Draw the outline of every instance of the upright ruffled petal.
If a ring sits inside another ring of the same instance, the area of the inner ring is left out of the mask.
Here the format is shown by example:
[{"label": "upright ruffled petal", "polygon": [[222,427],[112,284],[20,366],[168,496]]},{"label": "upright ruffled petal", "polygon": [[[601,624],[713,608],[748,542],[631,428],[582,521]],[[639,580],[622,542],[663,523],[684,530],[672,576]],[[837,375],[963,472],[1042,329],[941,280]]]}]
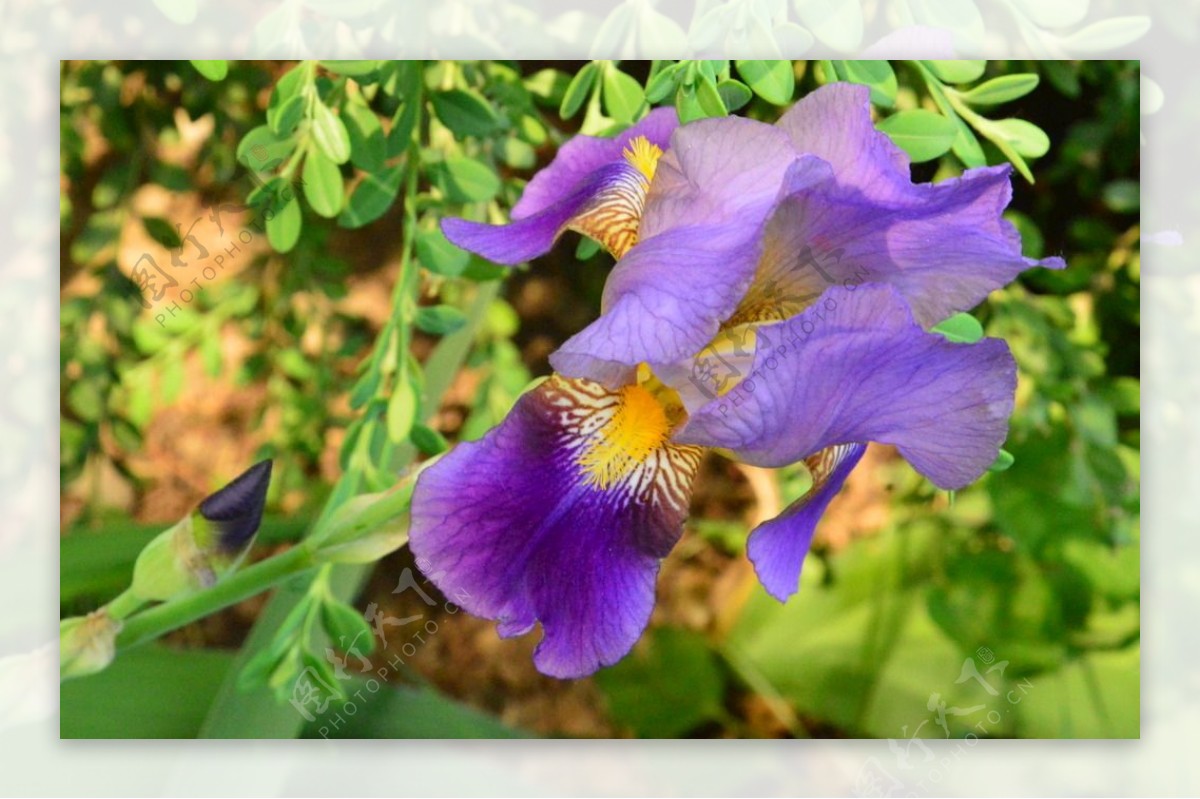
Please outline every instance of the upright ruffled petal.
[{"label": "upright ruffled petal", "polygon": [[751,532],[747,544],[747,553],[764,588],[779,601],[784,601],[797,590],[803,562],[809,550],[818,521],[866,450],[865,444],[845,444],[826,448],[804,460],[812,476],[813,484],[805,495],[791,504],[778,516],[759,525]]},{"label": "upright ruffled petal", "polygon": [[728,448],[748,463],[776,467],[797,461],[834,444],[875,441],[893,444],[916,469],[941,488],[958,489],[972,482],[993,462],[1006,435],[1016,384],[1015,364],[1004,341],[989,338],[972,345],[952,343],[919,327],[903,297],[892,287],[869,284],[853,289],[834,287],[818,303],[793,320],[758,328],[753,370],[730,391],[697,410],[676,437],[677,442]]},{"label": "upright ruffled petal", "polygon": [[677,129],[672,136],[669,148],[658,163],[654,183],[647,199],[641,237],[646,239],[680,226],[706,225],[740,219],[751,229],[762,222],[780,196],[780,187],[797,157],[783,132],[771,125],[739,117],[699,120]]},{"label": "upright ruffled petal", "polygon": [[669,421],[651,393],[635,385],[611,392],[590,381],[571,381],[556,376],[521,397],[505,421],[478,442],[461,444],[419,477],[413,496],[410,542],[414,554],[427,562],[431,578],[447,596],[473,614],[500,621],[499,633],[505,637],[524,634],[540,621],[545,634],[535,653],[535,664],[544,673],[560,677],[578,677],[621,659],[637,640],[651,614],[658,563],[680,535],[701,450],[668,443]]},{"label": "upright ruffled petal", "polygon": [[845,83],[834,83],[819,88],[805,96],[780,118],[777,125],[789,138],[797,153],[815,155],[830,163],[840,184],[857,189],[875,202],[907,198],[917,189],[911,182],[909,157],[887,135],[876,129],[872,120],[869,88],[861,85]]}]

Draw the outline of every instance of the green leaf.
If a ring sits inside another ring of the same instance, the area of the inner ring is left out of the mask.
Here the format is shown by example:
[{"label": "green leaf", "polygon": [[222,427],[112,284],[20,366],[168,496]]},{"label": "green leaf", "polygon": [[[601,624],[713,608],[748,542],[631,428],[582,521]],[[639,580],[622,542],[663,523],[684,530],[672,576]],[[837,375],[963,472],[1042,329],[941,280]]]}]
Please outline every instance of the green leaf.
[{"label": "green leaf", "polygon": [[1119,179],[1105,184],[1102,190],[1103,203],[1112,211],[1119,213],[1133,213],[1139,210],[1140,204],[1140,181],[1129,179]]},{"label": "green leaf", "polygon": [[300,206],[296,198],[293,194],[274,215],[267,219],[266,226],[267,237],[272,246],[277,252],[284,253],[289,252],[295,245],[298,240],[302,226],[302,216]]},{"label": "green leaf", "polygon": [[203,76],[212,81],[221,81],[228,75],[228,60],[191,60],[191,63]]},{"label": "green leaf", "polygon": [[303,118],[306,105],[306,101],[304,97],[298,95],[290,98],[273,111],[269,108],[267,114],[268,122],[272,130],[280,137],[290,136]]},{"label": "green leaf", "polygon": [[357,102],[348,102],[343,110],[343,121],[346,125],[351,145],[351,162],[360,169],[367,172],[376,172],[382,169],[387,155],[387,142],[381,125],[377,116],[369,107]]},{"label": "green leaf", "polygon": [[1089,652],[1066,664],[1058,671],[1031,678],[1032,686],[1017,707],[1017,734],[1025,738],[1138,738],[1140,733],[1140,644],[1135,644],[1123,650]]},{"label": "green leaf", "polygon": [[571,80],[564,94],[559,110],[560,118],[567,119],[573,117],[583,105],[590,93],[599,75],[600,67],[594,62],[588,62]]},{"label": "green leaf", "polygon": [[641,86],[635,79],[613,67],[605,71],[603,79],[603,100],[605,109],[609,116],[620,122],[631,123],[637,120],[646,105],[646,100]]},{"label": "green leaf", "polygon": [[678,629],[663,628],[652,630],[631,654],[610,668],[601,671],[593,677],[606,698],[612,718],[620,724],[629,728],[640,738],[674,738],[683,736],[704,722],[720,718],[723,712],[724,679],[716,658],[702,637],[695,633]]},{"label": "green leaf", "polygon": [[502,126],[502,120],[487,100],[476,92],[460,89],[435,92],[430,97],[434,112],[440,121],[458,136],[470,136],[483,137],[492,134]]},{"label": "green leaf", "polygon": [[209,706],[231,666],[233,658],[229,652],[197,649],[181,650],[155,645],[124,652],[103,672],[63,683],[60,688],[60,737],[66,739],[129,738],[190,738],[196,736]]},{"label": "green leaf", "polygon": [[794,74],[791,60],[737,60],[736,65],[738,73],[753,92],[772,104],[780,106],[790,104],[794,90]]},{"label": "green leaf", "polygon": [[87,380],[82,380],[73,385],[68,389],[66,398],[68,406],[79,418],[85,421],[92,422],[99,420],[104,411],[104,396],[94,382]]},{"label": "green leaf", "polygon": [[989,471],[994,472],[1002,472],[1007,470],[1014,464],[1015,460],[1014,456],[1006,450],[1000,449],[996,459],[989,467]]},{"label": "green leaf", "polygon": [[922,162],[932,160],[946,153],[953,143],[958,132],[954,122],[939,114],[923,109],[913,109],[899,112],[888,117],[877,124],[877,128],[888,135],[896,145],[905,150],[914,162]]},{"label": "green leaf", "polygon": [[707,115],[698,100],[696,89],[694,85],[681,84],[675,96],[674,103],[680,122],[684,124],[699,119],[705,118]]},{"label": "green leaf", "polygon": [[962,99],[969,103],[976,105],[994,105],[1008,102],[1023,96],[1034,90],[1039,82],[1039,75],[1032,73],[1021,73],[1001,76],[990,80],[962,93]]},{"label": "green leaf", "polygon": [[968,167],[981,167],[986,165],[986,158],[977,137],[967,124],[955,116],[954,118],[957,131],[952,149],[954,154]]},{"label": "green leaf", "polygon": [[417,422],[409,433],[413,444],[424,454],[431,457],[442,453],[449,449],[449,444],[439,431]]},{"label": "green leaf", "polygon": [[588,260],[594,256],[600,251],[601,247],[600,243],[593,239],[586,237],[581,237],[576,247],[575,258],[580,261],[584,261]]},{"label": "green leaf", "polygon": [[[326,715],[318,717],[305,730],[304,737],[317,738],[492,739],[525,737],[523,733],[506,726],[495,718],[444,696],[429,688],[386,684],[374,694],[368,694],[368,683],[358,680],[346,682],[348,694],[369,697],[353,715],[346,715],[335,724],[331,723],[336,707],[331,705]],[[290,706],[294,716],[301,718]]]},{"label": "green leaf", "polygon": [[986,69],[987,60],[928,60],[923,62],[937,78],[947,83],[970,83],[981,77]]},{"label": "green leaf", "polygon": [[361,227],[381,217],[394,202],[405,173],[405,165],[401,164],[387,169],[380,173],[367,174],[352,192],[345,208],[338,218],[338,223],[341,227],[353,229]]},{"label": "green leaf", "polygon": [[416,122],[423,106],[418,100],[421,92],[422,69],[420,62],[400,62],[398,74],[403,100],[402,104],[397,109],[392,120],[392,127],[387,136],[387,152],[389,157],[401,154],[408,150],[412,140]]},{"label": "green leaf", "polygon": [[458,308],[447,305],[439,305],[437,306],[424,306],[418,309],[415,319],[415,323],[418,328],[428,333],[436,335],[445,335],[453,332],[463,327],[467,320],[465,314]]},{"label": "green leaf", "polygon": [[344,123],[329,107],[318,101],[314,108],[311,132],[313,138],[317,145],[326,156],[336,164],[342,164],[349,160],[350,152],[350,144],[349,135]]},{"label": "green leaf", "polygon": [[974,343],[980,340],[984,334],[983,328],[977,319],[968,313],[958,313],[944,320],[931,328],[931,332],[939,333],[947,340],[958,343]]},{"label": "green leaf", "polygon": [[456,277],[462,274],[471,259],[469,253],[450,242],[439,228],[421,231],[417,235],[415,245],[418,259],[425,268],[437,274],[449,277]]},{"label": "green leaf", "polygon": [[1045,155],[1051,145],[1046,133],[1036,125],[1025,120],[1014,118],[990,121],[985,133],[994,132],[1004,139],[1014,150],[1022,156],[1029,158],[1036,158]]},{"label": "green leaf", "polygon": [[753,98],[753,94],[746,85],[737,80],[729,79],[717,83],[717,89],[725,108],[730,111],[735,111],[744,106]]},{"label": "green leaf", "polygon": [[897,79],[889,62],[884,60],[845,60],[843,61],[834,61],[835,69],[848,81],[869,87],[872,103],[889,109],[895,105],[897,90]]},{"label": "green leaf", "polygon": [[708,117],[722,117],[728,115],[723,100],[717,88],[715,81],[707,75],[702,75],[696,85],[696,98],[700,107]]},{"label": "green leaf", "polygon": [[451,202],[482,202],[493,198],[501,187],[500,179],[492,169],[478,160],[463,156],[451,156],[446,159],[436,171],[439,184]]},{"label": "green leaf", "polygon": [[261,125],[249,131],[242,139],[237,148],[236,157],[239,162],[250,169],[257,171],[277,168],[295,149],[295,140],[290,137],[279,136],[267,125]]},{"label": "green leaf", "polygon": [[401,380],[396,386],[388,402],[386,420],[388,437],[395,444],[403,443],[407,438],[416,419],[417,407],[417,397],[415,389],[408,380]]},{"label": "green leaf", "polygon": [[674,92],[680,79],[681,73],[685,68],[685,64],[677,62],[662,69],[649,79],[645,91],[645,97],[648,102],[655,103],[663,101]]},{"label": "green leaf", "polygon": [[316,213],[327,218],[334,218],[339,214],[344,203],[344,190],[340,169],[320,150],[311,150],[306,157],[303,170],[303,188],[307,201]]},{"label": "green leaf", "polygon": [[178,230],[168,221],[159,217],[143,217],[142,222],[147,233],[159,244],[167,249],[175,249],[180,247],[182,243]]},{"label": "green leaf", "polygon": [[334,647],[342,651],[348,652],[352,649],[364,655],[370,654],[374,650],[376,641],[373,631],[363,614],[344,602],[336,599],[323,601],[321,608],[322,623]]}]

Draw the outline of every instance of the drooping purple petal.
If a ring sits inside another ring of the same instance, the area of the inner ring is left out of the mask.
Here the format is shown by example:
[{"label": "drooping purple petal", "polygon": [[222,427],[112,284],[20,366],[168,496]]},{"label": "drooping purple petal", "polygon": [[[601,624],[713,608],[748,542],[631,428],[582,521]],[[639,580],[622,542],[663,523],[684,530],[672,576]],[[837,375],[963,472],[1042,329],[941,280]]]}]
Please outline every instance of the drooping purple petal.
[{"label": "drooping purple petal", "polygon": [[[733,176],[718,174],[729,162],[715,157],[701,159],[696,152],[731,139],[742,126],[734,125],[731,132],[693,143],[692,128],[717,129],[697,123],[681,128],[672,141],[673,152],[684,152],[682,164],[695,166],[695,174],[685,177],[715,177],[680,192],[690,197],[701,223],[676,226],[638,242],[616,266],[605,285],[602,315],[551,355],[551,364],[564,375],[591,379],[615,386],[627,380],[637,364],[665,365],[689,358],[708,344],[742,299],[754,275],[762,251],[764,226],[776,202],[791,194],[830,180],[829,167],[817,158],[784,159],[785,167],[781,172],[777,164],[759,171],[763,180],[772,180],[769,199],[741,205],[730,197],[728,206],[721,206],[719,187],[733,185]],[[643,231],[650,222],[652,205],[665,169],[661,162],[643,218]],[[676,204],[659,219],[670,217],[689,221],[692,216]],[[752,132],[772,129],[759,125]],[[746,170],[758,168],[744,163]]]},{"label": "drooping purple petal", "polygon": [[809,550],[818,521],[866,450],[865,444],[846,444],[827,448],[805,460],[813,478],[813,485],[805,495],[791,504],[778,516],[759,525],[751,532],[747,544],[747,553],[764,588],[779,601],[784,601],[797,590],[803,562]]},{"label": "drooping purple petal", "polygon": [[732,390],[698,410],[676,437],[677,442],[727,448],[751,464],[780,467],[836,444],[875,441],[892,444],[920,472],[941,488],[959,489],[977,479],[994,460],[1005,437],[1016,385],[1015,364],[1004,341],[987,338],[975,344],[953,344],[920,328],[901,294],[889,286],[868,284],[855,288],[833,287],[824,294],[820,302],[791,320],[758,328],[754,370]]},{"label": "drooping purple petal", "polygon": [[544,674],[575,678],[617,661],[632,647],[651,616],[658,564],[680,535],[700,450],[667,443],[663,418],[656,418],[643,389],[631,386],[614,393],[588,381],[571,381],[555,376],[519,399],[509,417],[480,441],[461,444],[420,476],[413,495],[410,543],[418,561],[448,598],[474,614],[499,621],[498,633],[506,637],[524,634],[540,621],[545,634],[534,655],[535,663]]},{"label": "drooping purple petal", "polygon": [[647,177],[625,157],[632,140],[642,138],[659,149],[665,148],[678,121],[674,109],[656,109],[640,122],[613,138],[577,136],[565,143],[553,161],[535,175],[512,211],[512,223],[493,225],[455,218],[443,220],[441,229],[452,243],[500,264],[515,265],[547,253],[564,230],[575,229],[596,239],[619,258],[635,242],[647,188]]},{"label": "drooping purple petal", "polygon": [[589,211],[607,206],[614,199],[623,206],[634,205],[620,222],[621,229],[612,231],[614,236],[627,237],[636,234],[636,215],[641,213],[641,196],[632,196],[644,194],[644,177],[622,158],[615,162],[602,165],[584,177],[569,194],[561,195],[558,202],[513,222],[501,225],[491,225],[458,218],[447,218],[442,221],[442,231],[451,242],[498,264],[516,265],[540,256],[549,251],[559,236]]},{"label": "drooping purple petal", "polygon": [[578,135],[564,143],[551,163],[534,175],[527,185],[520,200],[512,209],[512,219],[519,220],[535,215],[563,201],[584,183],[592,173],[606,165],[623,161],[623,153],[635,137],[642,136],[662,150],[666,150],[672,133],[678,127],[678,119],[674,108],[659,108],[653,110],[643,119],[613,138],[606,138]]}]

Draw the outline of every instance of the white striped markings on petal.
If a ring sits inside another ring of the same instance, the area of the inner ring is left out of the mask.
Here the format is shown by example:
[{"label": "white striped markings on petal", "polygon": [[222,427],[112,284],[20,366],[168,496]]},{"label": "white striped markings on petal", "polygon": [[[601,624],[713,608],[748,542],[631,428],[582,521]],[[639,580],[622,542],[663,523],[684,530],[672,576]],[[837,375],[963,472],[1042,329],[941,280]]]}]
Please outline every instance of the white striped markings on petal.
[{"label": "white striped markings on petal", "polygon": [[685,515],[688,511],[691,489],[703,451],[702,447],[677,445],[670,442],[672,411],[664,406],[659,396],[642,384],[629,385],[614,391],[590,380],[565,378],[554,375],[544,385],[544,396],[562,430],[562,445],[568,451],[585,487]]},{"label": "white striped markings on petal", "polygon": [[618,260],[635,244],[647,193],[663,150],[640,135],[631,140],[623,153],[627,168],[617,172],[611,181],[588,204],[586,208],[572,218],[566,227],[592,238],[600,243]]},{"label": "white striped markings on petal", "polygon": [[812,486],[798,502],[804,502],[826,484],[833,473],[845,460],[853,455],[859,444],[850,443],[829,446],[802,460],[812,476]]}]

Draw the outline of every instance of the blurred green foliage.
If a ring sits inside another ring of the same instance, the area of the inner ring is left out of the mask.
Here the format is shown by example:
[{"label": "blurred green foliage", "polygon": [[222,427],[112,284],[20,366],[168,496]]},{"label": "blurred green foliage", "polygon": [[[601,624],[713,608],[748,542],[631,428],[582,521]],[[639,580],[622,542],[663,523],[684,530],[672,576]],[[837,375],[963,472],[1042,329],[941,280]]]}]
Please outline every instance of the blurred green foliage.
[{"label": "blurred green foliage", "polygon": [[[1010,212],[1029,256],[1063,253],[1069,269],[1029,273],[972,314],[987,334],[1008,340],[1021,370],[1007,460],[949,503],[904,465],[889,466],[890,516],[882,533],[809,558],[799,596],[781,606],[757,589],[726,632],[706,634],[667,626],[652,629],[633,655],[595,678],[614,724],[641,736],[762,734],[734,711],[748,695],[761,698],[786,734],[887,736],[920,761],[909,736],[1129,737],[1138,735],[1139,597],[1139,106],[1136,62],[705,61],[641,63],[389,62],[64,62],[62,68],[62,483],[65,491],[107,463],[140,488],[148,479],[131,465],[156,417],[179,400],[188,359],[198,355],[208,376],[263,393],[256,410],[258,456],[277,459],[272,503],[291,492],[305,497],[299,517],[326,515],[351,495],[385,488],[421,454],[434,455],[449,446],[434,418],[462,364],[474,374],[457,439],[477,439],[501,419],[540,365],[522,356],[523,321],[496,285],[503,271],[450,245],[436,225],[447,215],[502,222],[531,174],[573,133],[612,134],[659,105],[674,104],[685,120],[736,113],[772,121],[798,97],[823,82],[846,80],[869,85],[882,130],[911,155],[917,179],[944,179],[969,166],[1010,161],[1022,175]],[[350,608],[368,569],[328,570],[275,596],[237,657],[153,650],[63,692],[64,736],[117,735],[100,721],[118,711],[128,734],[318,735],[284,701],[301,669],[321,663],[326,643],[346,637]],[[78,612],[115,594],[149,531],[103,522],[99,481],[93,479],[79,526],[63,543],[63,609]],[[400,687],[341,735],[508,735],[513,731],[426,688]],[[345,303],[351,281],[383,270],[394,292],[382,320]],[[136,197],[147,185],[200,202],[197,220],[142,215]],[[710,547],[737,554],[745,540],[745,524],[700,518],[693,527]],[[149,266],[165,281],[193,264],[207,277],[188,292],[157,297]],[[572,269],[571,286],[596,306],[602,272]],[[173,156],[200,119],[213,125],[188,159]],[[179,698],[158,696],[149,672],[195,688]],[[230,333],[246,344],[247,356],[231,371],[220,339]],[[269,521],[264,541],[293,540],[303,525]],[[322,477],[321,456],[339,440],[338,482]],[[785,501],[804,492],[803,475],[792,469],[782,476]],[[960,318],[944,328],[949,336],[978,336],[978,326]],[[583,241],[574,254],[589,267],[608,258]],[[140,226],[155,248],[128,245],[130,226]],[[222,254],[240,273],[208,280]],[[178,713],[157,718],[154,708],[179,700]],[[199,222],[208,238],[188,237]]]}]

